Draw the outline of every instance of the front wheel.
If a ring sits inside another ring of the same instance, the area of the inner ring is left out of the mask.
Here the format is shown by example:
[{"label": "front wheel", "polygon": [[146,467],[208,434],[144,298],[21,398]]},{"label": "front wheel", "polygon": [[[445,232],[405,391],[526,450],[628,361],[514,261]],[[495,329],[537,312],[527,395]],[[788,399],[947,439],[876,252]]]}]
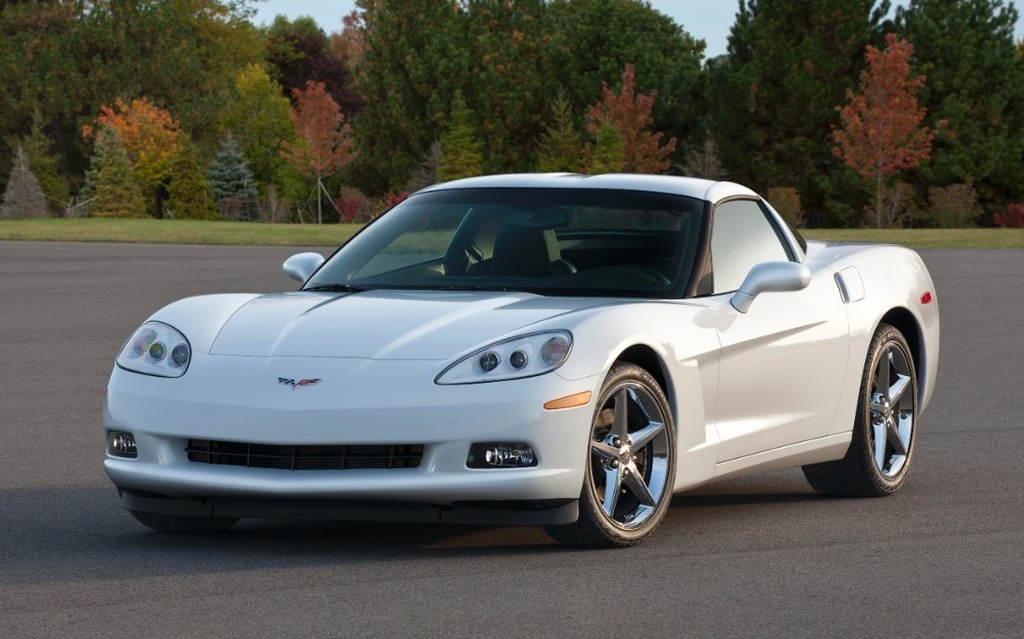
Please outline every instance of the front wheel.
[{"label": "front wheel", "polygon": [[639,543],[655,530],[666,514],[671,499],[675,468],[674,430],[669,404],[661,387],[647,371],[633,364],[619,363],[613,366],[601,389],[592,423],[584,482],[580,498],[580,516],[573,525],[546,527],[548,534],[564,545],[593,548],[626,547]]},{"label": "front wheel", "polygon": [[902,485],[908,473],[916,439],[918,408],[917,377],[910,348],[901,331],[883,323],[877,330],[870,345],[864,370],[850,448],[842,460],[804,466],[803,471],[810,485],[822,495],[876,497],[893,493]]}]

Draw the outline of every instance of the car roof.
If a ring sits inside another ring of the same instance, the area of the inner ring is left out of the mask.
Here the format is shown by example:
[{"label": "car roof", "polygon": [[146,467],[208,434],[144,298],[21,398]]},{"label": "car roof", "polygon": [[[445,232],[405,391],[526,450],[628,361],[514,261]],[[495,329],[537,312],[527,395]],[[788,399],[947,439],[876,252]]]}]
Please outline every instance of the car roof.
[{"label": "car roof", "polygon": [[714,203],[726,198],[738,196],[757,197],[755,192],[739,184],[695,178],[663,175],[619,174],[588,175],[569,173],[527,173],[484,176],[467,178],[439,184],[425,188],[421,192],[477,188],[545,188],[629,190],[680,195],[709,201]]}]

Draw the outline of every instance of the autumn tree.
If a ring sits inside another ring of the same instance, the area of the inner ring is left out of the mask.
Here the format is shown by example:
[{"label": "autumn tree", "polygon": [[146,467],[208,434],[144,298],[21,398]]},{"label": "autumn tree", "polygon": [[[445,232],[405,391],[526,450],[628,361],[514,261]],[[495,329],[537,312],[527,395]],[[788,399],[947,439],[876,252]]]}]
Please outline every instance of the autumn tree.
[{"label": "autumn tree", "polygon": [[847,89],[853,88],[864,65],[863,52],[868,44],[880,45],[883,40],[882,25],[890,7],[888,0],[800,0],[741,0],[729,37],[727,54],[708,61],[706,72],[708,125],[715,138],[715,149],[731,179],[762,192],[785,185],[798,189],[810,225],[850,225],[861,216],[865,197],[857,175],[836,163],[827,137],[832,126],[839,124],[839,115],[834,107],[844,101]]},{"label": "autumn tree", "polygon": [[111,126],[102,126],[97,133],[89,170],[86,175],[86,183],[82,195],[91,217],[146,218],[146,205],[138,182],[134,176],[130,160],[116,130]]},{"label": "autumn tree", "polygon": [[300,174],[316,180],[318,206],[318,222],[322,222],[322,207],[323,179],[334,175],[353,159],[353,146],[350,136],[350,130],[338,105],[325,90],[323,83],[309,81],[304,90],[293,90],[295,106],[290,114],[295,125],[298,141],[293,144],[285,143],[283,154]]},{"label": "autumn tree", "polygon": [[916,94],[924,82],[924,76],[911,77],[909,61],[914,49],[911,44],[888,33],[884,51],[868,45],[865,57],[868,67],[861,73],[859,93],[848,92],[848,104],[840,110],[842,127],[833,129],[834,153],[862,176],[872,180],[875,191],[875,223],[878,228],[882,227],[885,180],[915,166],[928,157],[934,132],[922,124],[926,111],[918,105]]},{"label": "autumn tree", "polygon": [[589,109],[586,117],[588,130],[596,139],[599,129],[609,123],[617,129],[622,144],[623,162],[622,171],[629,173],[664,173],[671,165],[670,157],[675,148],[676,139],[672,138],[665,145],[660,144],[664,134],[648,130],[654,122],[651,113],[657,92],[637,95],[635,91],[635,68],[629,63],[622,72],[620,89],[617,94],[605,84],[603,88],[603,100]]},{"label": "autumn tree", "polygon": [[[142,184],[153,187],[162,184],[169,174],[171,163],[177,152],[179,145],[180,128],[169,112],[156,106],[148,98],[142,97],[126,103],[120,98],[116,99],[113,106],[102,105],[95,124],[100,127],[111,127],[116,131],[133,166],[136,177]],[[95,128],[87,125],[83,130],[85,137],[91,136]]]},{"label": "autumn tree", "polygon": [[3,196],[0,200],[0,219],[32,218],[47,217],[48,215],[45,197],[38,181],[30,169],[28,157],[20,145],[17,150],[13,167]]}]

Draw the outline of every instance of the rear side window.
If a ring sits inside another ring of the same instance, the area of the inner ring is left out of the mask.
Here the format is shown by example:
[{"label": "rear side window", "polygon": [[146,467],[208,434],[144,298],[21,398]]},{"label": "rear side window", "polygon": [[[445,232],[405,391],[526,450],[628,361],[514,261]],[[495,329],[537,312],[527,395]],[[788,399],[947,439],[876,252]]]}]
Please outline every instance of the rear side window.
[{"label": "rear side window", "polygon": [[736,200],[720,204],[714,211],[711,246],[714,294],[736,291],[752,267],[760,263],[770,261],[790,261],[791,257],[778,230],[758,202],[750,200]]}]

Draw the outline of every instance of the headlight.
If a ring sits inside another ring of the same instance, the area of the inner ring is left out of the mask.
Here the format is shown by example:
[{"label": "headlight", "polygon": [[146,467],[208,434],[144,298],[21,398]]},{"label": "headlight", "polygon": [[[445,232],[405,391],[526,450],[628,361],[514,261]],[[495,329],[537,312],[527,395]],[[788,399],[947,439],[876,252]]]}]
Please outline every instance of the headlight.
[{"label": "headlight", "polygon": [[191,358],[191,350],[188,341],[180,332],[168,325],[158,322],[147,322],[137,329],[121,350],[115,362],[119,367],[138,373],[163,377],[180,377],[186,372]]},{"label": "headlight", "polygon": [[508,380],[535,376],[551,372],[563,364],[571,350],[572,336],[568,331],[559,330],[534,333],[513,338],[492,344],[462,358],[444,370],[434,381],[438,384],[466,384]]}]

